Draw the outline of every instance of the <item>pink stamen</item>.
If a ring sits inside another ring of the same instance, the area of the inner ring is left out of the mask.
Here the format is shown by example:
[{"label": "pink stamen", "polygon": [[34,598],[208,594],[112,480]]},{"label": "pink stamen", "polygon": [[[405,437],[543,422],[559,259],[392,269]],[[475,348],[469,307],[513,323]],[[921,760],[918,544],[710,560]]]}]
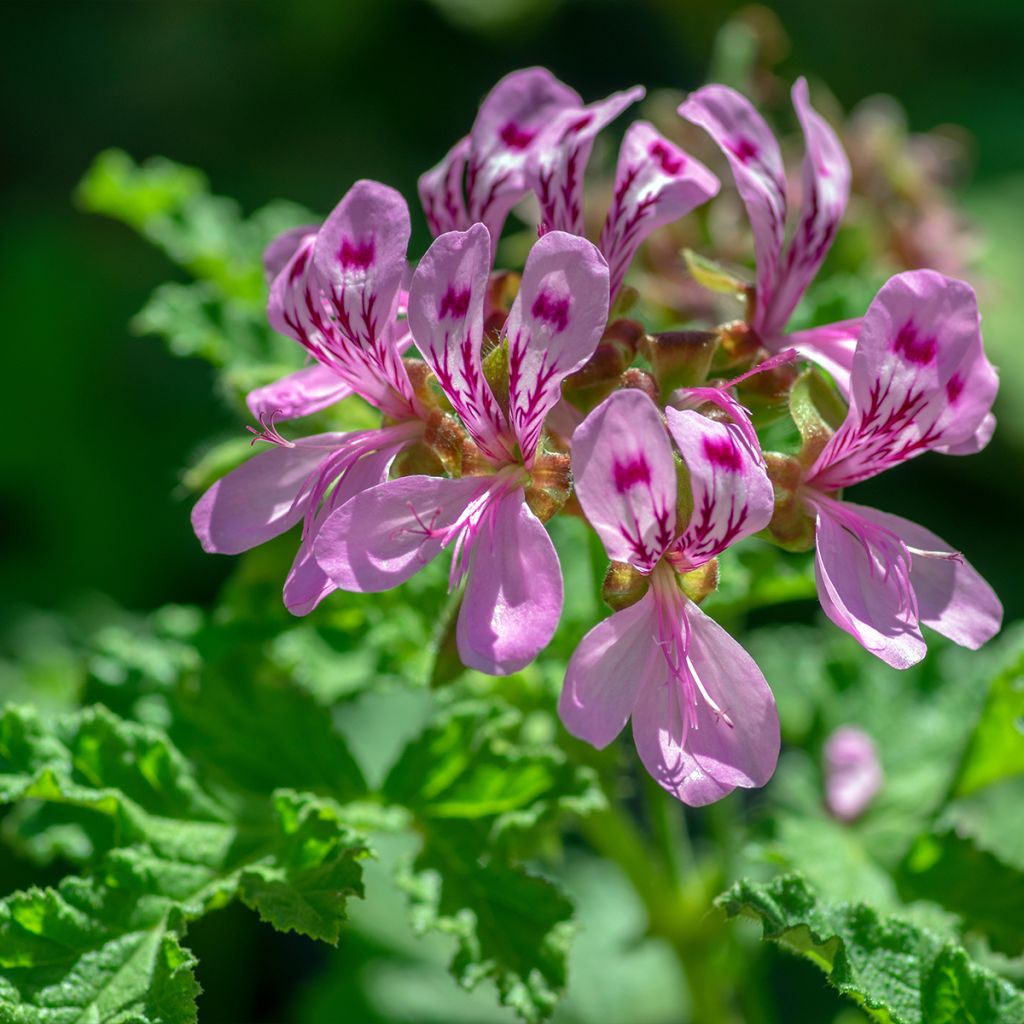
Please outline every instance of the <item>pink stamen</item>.
[{"label": "pink stamen", "polygon": [[247,424],[246,428],[253,436],[250,442],[250,448],[258,441],[263,441],[281,447],[292,448],[296,447],[295,443],[288,440],[279,433],[274,425],[274,421],[281,413],[280,408],[261,412],[259,418],[259,422],[262,430],[257,431],[255,427]]}]

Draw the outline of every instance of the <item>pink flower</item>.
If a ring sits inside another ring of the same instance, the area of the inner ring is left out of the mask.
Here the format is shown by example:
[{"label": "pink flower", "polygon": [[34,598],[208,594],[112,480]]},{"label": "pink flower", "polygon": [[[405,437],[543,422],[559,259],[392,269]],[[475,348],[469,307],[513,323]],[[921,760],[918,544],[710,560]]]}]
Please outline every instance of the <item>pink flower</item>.
[{"label": "pink flower", "polygon": [[572,444],[577,494],[590,523],[602,539],[610,560],[627,563],[650,578],[650,587],[639,601],[611,615],[588,633],[569,662],[559,712],[569,732],[601,749],[613,740],[632,716],[634,741],[648,771],[668,791],[690,806],[714,802],[735,788],[764,785],[775,769],[780,743],[777,710],[769,687],[750,655],[681,591],[676,575],[701,567],[732,543],[765,527],[772,516],[773,493],[749,423],[715,421],[693,410],[666,409],[667,426],[685,465],[693,506],[684,527],[677,522],[677,475],[672,446],[656,405],[639,390],[613,392],[577,429]]},{"label": "pink flower", "polygon": [[852,368],[850,411],[805,476],[802,493],[805,508],[816,517],[816,572],[821,605],[830,619],[888,664],[901,669],[919,661],[927,650],[919,627],[922,622],[959,644],[975,650],[993,636],[1001,626],[1002,608],[993,591],[969,564],[942,539],[906,519],[841,500],[838,492],[929,450],[955,455],[978,452],[989,440],[996,424],[990,410],[998,387],[997,374],[984,355],[976,297],[970,286],[932,271],[905,272],[890,279],[877,294],[864,319]]},{"label": "pink flower", "polygon": [[[431,231],[436,235],[481,221],[488,227],[494,249],[510,209],[533,188],[541,205],[541,233],[557,230],[583,236],[583,177],[597,134],[645,92],[638,86],[585,106],[580,96],[541,67],[510,73],[498,83],[484,101],[470,135],[458,142],[439,165],[419,178],[419,191]],[[627,131],[619,156],[613,201],[598,243],[610,267],[610,295],[614,301],[635,252],[653,230],[678,219],[717,193],[720,184],[712,173],[645,122],[635,122]]]},{"label": "pink flower", "polygon": [[562,110],[579,108],[583,103],[578,94],[543,68],[534,67],[510,73],[499,81],[484,100],[469,135],[458,141],[438,165],[419,178],[418,190],[431,231],[436,237],[447,231],[468,229],[473,223],[482,222],[489,230],[493,254],[509,211],[530,191],[525,169],[542,128]]},{"label": "pink flower", "polygon": [[756,263],[756,301],[751,325],[764,346],[774,352],[790,346],[831,372],[841,390],[846,392],[860,320],[849,320],[786,335],[784,329],[799,301],[817,273],[833,241],[849,197],[851,175],[848,160],[834,131],[809,103],[806,80],[800,78],[793,87],[792,98],[803,131],[806,147],[802,175],[802,193],[798,219],[788,245],[784,244],[787,212],[786,179],[779,145],[765,121],[741,94],[723,85],[709,85],[695,92],[678,108],[681,116],[704,128],[723,151],[731,167],[739,194],[746,207],[753,232]]},{"label": "pink flower", "polygon": [[[272,326],[298,341],[318,362],[248,396],[249,406],[266,429],[256,437],[274,444],[276,449],[256,456],[212,486],[193,508],[192,525],[205,550],[233,555],[263,543],[303,520],[302,541],[284,588],[284,603],[294,614],[307,614],[335,587],[313,559],[313,542],[323,522],[334,509],[360,491],[385,479],[394,455],[423,436],[423,408],[414,393],[399,353],[408,343],[408,332],[397,316],[410,227],[407,205],[397,192],[381,184],[362,180],[353,186],[320,228],[301,228],[284,234],[269,245],[264,259],[268,274],[273,274],[268,312]],[[392,421],[382,429],[316,435],[288,442],[273,427],[273,418],[297,418],[319,410],[352,393],[358,393]]]},{"label": "pink flower", "polygon": [[371,487],[335,511],[322,527],[315,549],[321,567],[340,588],[357,591],[380,591],[404,582],[447,547],[452,549],[451,586],[466,578],[466,588],[457,625],[457,645],[464,664],[496,675],[521,670],[549,642],[560,616],[563,595],[560,565],[547,531],[525,500],[546,414],[559,399],[562,379],[590,358],[605,327],[608,313],[608,268],[598,250],[587,241],[557,231],[536,242],[526,262],[521,287],[501,335],[508,346],[508,397],[502,405],[483,373],[484,309],[491,259],[491,237],[486,226],[479,224],[439,236],[420,262],[410,286],[409,317],[415,341],[473,441],[488,463],[489,473],[453,479],[413,475]]},{"label": "pink flower", "polygon": [[843,821],[853,821],[866,811],[883,784],[883,774],[876,747],[870,736],[861,729],[850,726],[843,726],[833,732],[824,745],[825,790],[827,806],[833,815]]}]

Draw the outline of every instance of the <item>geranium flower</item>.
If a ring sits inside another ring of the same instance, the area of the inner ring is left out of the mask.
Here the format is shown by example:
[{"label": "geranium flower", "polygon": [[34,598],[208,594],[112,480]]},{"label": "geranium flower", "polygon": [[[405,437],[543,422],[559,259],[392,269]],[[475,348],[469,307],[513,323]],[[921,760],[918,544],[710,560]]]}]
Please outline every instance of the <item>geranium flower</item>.
[{"label": "geranium flower", "polygon": [[750,324],[762,345],[772,352],[791,347],[830,371],[842,391],[847,391],[860,319],[844,321],[786,335],[785,327],[799,301],[814,278],[832,244],[848,200],[851,180],[849,162],[834,131],[809,103],[806,80],[800,78],[793,86],[792,99],[803,131],[806,149],[802,170],[802,190],[799,215],[790,240],[785,244],[787,210],[786,179],[779,144],[767,124],[745,97],[725,85],[708,85],[696,91],[679,107],[679,114],[707,131],[726,156],[751,223],[756,261],[755,306]]},{"label": "geranium flower", "polygon": [[996,424],[990,410],[998,388],[998,376],[984,355],[976,297],[969,285],[929,270],[901,273],[885,283],[864,317],[852,369],[850,411],[805,476],[801,493],[805,509],[816,518],[816,570],[820,603],[830,619],[888,664],[902,669],[920,660],[927,651],[919,624],[927,625],[963,646],[975,649],[992,637],[1000,627],[1003,609],[993,591],[961,555],[933,533],[905,519],[839,499],[840,491],[932,449],[947,454],[968,454],[980,450],[989,440]]},{"label": "geranium flower", "polygon": [[[616,298],[630,264],[641,243],[658,227],[674,222],[718,193],[719,180],[702,164],[660,134],[649,122],[635,121],[627,130],[618,157],[612,203],[597,243],[609,263],[612,301]],[[635,87],[585,107],[565,109],[553,119],[536,142],[528,170],[541,210],[540,231],[562,230],[580,235],[584,234],[583,202],[584,174],[597,134],[631,104],[644,97],[643,87]]]},{"label": "geranium flower", "polygon": [[613,392],[575,431],[572,448],[578,499],[613,562],[626,563],[649,579],[649,588],[640,600],[614,613],[585,635],[568,666],[559,712],[569,732],[601,749],[613,740],[631,716],[636,747],[648,771],[662,787],[687,804],[700,805],[718,800],[736,787],[762,786],[774,771],[780,743],[777,713],[769,686],[751,657],[681,589],[679,575],[703,566],[732,543],[765,527],[772,516],[772,487],[749,423],[708,418],[693,409],[666,409],[668,431],[677,446],[689,482],[681,509],[673,448],[656,405],[639,390]]},{"label": "geranium flower", "polygon": [[484,307],[491,263],[491,236],[482,223],[465,232],[447,232],[434,242],[418,266],[410,285],[409,317],[414,339],[481,456],[479,467],[459,479],[412,475],[372,487],[337,509],[322,526],[315,550],[321,567],[340,588],[358,591],[388,590],[411,577],[445,548],[452,548],[451,586],[467,581],[457,625],[457,645],[464,664],[496,675],[524,668],[549,641],[560,617],[563,594],[560,566],[551,539],[526,500],[546,414],[559,399],[561,381],[590,357],[605,327],[608,313],[608,268],[600,252],[588,241],[555,231],[536,242],[528,257],[519,292],[500,337],[507,346],[507,397],[492,390],[483,370]]},{"label": "geranium flower", "polygon": [[493,254],[509,211],[529,192],[526,166],[542,128],[562,110],[582,107],[582,98],[544,68],[534,67],[513,72],[501,79],[484,100],[469,134],[455,144],[438,165],[419,178],[418,189],[429,227],[435,236],[454,230],[465,230],[478,221],[488,227]]},{"label": "geranium flower", "polygon": [[[272,327],[300,342],[318,363],[249,395],[249,404],[265,429],[256,436],[276,447],[253,458],[213,485],[193,508],[192,525],[206,551],[237,554],[273,538],[303,519],[302,541],[284,587],[284,603],[295,614],[308,614],[334,587],[312,557],[312,544],[328,514],[357,492],[384,479],[394,455],[423,436],[426,411],[415,394],[399,353],[409,331],[398,318],[399,288],[406,271],[405,254],[410,231],[408,208],[399,193],[381,184],[362,180],[354,185],[319,229],[297,229],[272,242],[265,257],[269,272],[276,269],[267,310]],[[315,435],[288,441],[273,427],[273,419],[308,415],[352,393],[359,394],[386,415],[389,425],[373,430]]]}]

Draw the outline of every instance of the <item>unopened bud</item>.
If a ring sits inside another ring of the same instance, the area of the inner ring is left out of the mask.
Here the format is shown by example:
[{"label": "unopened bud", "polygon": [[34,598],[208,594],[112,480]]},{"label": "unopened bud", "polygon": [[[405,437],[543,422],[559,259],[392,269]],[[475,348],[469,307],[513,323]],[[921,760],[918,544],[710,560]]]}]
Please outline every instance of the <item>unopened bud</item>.
[{"label": "unopened bud", "polygon": [[645,336],[641,350],[650,363],[664,399],[679,388],[698,386],[706,381],[718,340],[717,332],[697,331],[673,331]]},{"label": "unopened bud", "polygon": [[395,458],[392,464],[392,474],[396,477],[400,477],[416,475],[439,476],[443,475],[448,471],[448,467],[440,459],[435,451],[424,443],[418,443],[402,450]]},{"label": "unopened bud", "polygon": [[531,481],[526,490],[526,499],[530,508],[541,522],[548,521],[563,508],[572,491],[571,457],[567,454],[551,452],[539,452],[530,471]]},{"label": "unopened bud", "polygon": [[847,409],[835,388],[818,370],[812,367],[798,377],[791,388],[789,400],[790,414],[801,435],[802,445],[798,458],[804,468],[809,468],[846,417]]},{"label": "unopened bud", "polygon": [[616,612],[637,603],[646,593],[650,583],[649,577],[643,574],[627,563],[613,561],[610,564],[602,586],[602,600]]},{"label": "unopened bud", "polygon": [[767,472],[774,489],[774,512],[768,530],[775,541],[784,548],[791,551],[805,551],[813,548],[815,541],[815,520],[806,512],[800,494],[803,478],[803,468],[799,460],[794,457],[774,452],[769,452],[764,454]]},{"label": "unopened bud", "polygon": [[637,367],[631,367],[622,374],[619,383],[619,388],[641,390],[657,404],[659,401],[659,391],[657,383],[651,374],[644,370]]},{"label": "unopened bud", "polygon": [[433,410],[427,420],[423,442],[434,454],[441,465],[450,476],[460,476],[463,470],[463,451],[469,441],[463,428],[455,418],[438,410]]},{"label": "unopened bud", "polygon": [[509,416],[509,376],[508,339],[504,339],[484,356],[482,363],[484,376],[500,408],[507,420]]},{"label": "unopened bud", "polygon": [[563,386],[563,394],[579,411],[588,412],[594,408],[615,389],[622,374],[633,362],[643,331],[642,325],[633,320],[619,319],[610,323],[593,355],[583,367],[566,377]]},{"label": "unopened bud", "polygon": [[439,386],[428,364],[421,359],[405,358],[402,361],[416,397],[429,409],[450,409],[450,405]]},{"label": "unopened bud", "polygon": [[833,815],[843,821],[854,821],[865,812],[882,786],[883,774],[876,747],[870,736],[861,729],[844,725],[831,734],[824,747],[825,797],[827,806]]},{"label": "unopened bud", "polygon": [[703,565],[683,575],[681,579],[682,588],[687,597],[699,605],[706,597],[717,590],[719,582],[719,566],[717,558],[713,558]]},{"label": "unopened bud", "polygon": [[729,294],[739,297],[746,297],[751,288],[749,284],[736,274],[726,269],[722,265],[687,248],[683,250],[683,255],[688,271],[697,283],[710,291],[721,294]]},{"label": "unopened bud", "polygon": [[756,357],[761,346],[757,334],[745,320],[737,320],[719,326],[717,330],[719,344],[715,354],[714,365],[716,369],[732,368],[751,363]]}]

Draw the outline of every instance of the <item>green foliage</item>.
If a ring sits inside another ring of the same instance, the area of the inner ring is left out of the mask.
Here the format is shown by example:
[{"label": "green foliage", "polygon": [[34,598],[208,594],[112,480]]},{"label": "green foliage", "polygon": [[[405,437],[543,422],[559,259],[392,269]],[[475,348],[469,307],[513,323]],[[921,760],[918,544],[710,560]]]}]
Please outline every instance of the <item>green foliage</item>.
[{"label": "green foliage", "polygon": [[161,335],[175,355],[203,358],[221,369],[230,394],[237,396],[301,366],[301,352],[295,344],[272,331],[265,319],[266,288],[261,263],[262,250],[273,237],[285,230],[315,220],[311,214],[291,203],[274,202],[245,219],[234,201],[211,194],[203,173],[159,157],[137,164],[122,151],[109,150],[98,156],[78,187],[77,200],[83,209],[118,219],[140,233],[194,280],[188,283],[168,282],[158,287],[132,324],[138,333]]},{"label": "green foliage", "polygon": [[799,875],[786,875],[768,883],[738,882],[716,901],[731,918],[742,914],[760,922],[764,937],[815,963],[838,990],[864,1006],[875,1020],[897,1024],[1016,1024],[1024,1020],[1024,995],[1008,983],[972,963],[964,950],[909,922],[880,915],[869,905],[861,902],[833,903],[821,900]]}]

